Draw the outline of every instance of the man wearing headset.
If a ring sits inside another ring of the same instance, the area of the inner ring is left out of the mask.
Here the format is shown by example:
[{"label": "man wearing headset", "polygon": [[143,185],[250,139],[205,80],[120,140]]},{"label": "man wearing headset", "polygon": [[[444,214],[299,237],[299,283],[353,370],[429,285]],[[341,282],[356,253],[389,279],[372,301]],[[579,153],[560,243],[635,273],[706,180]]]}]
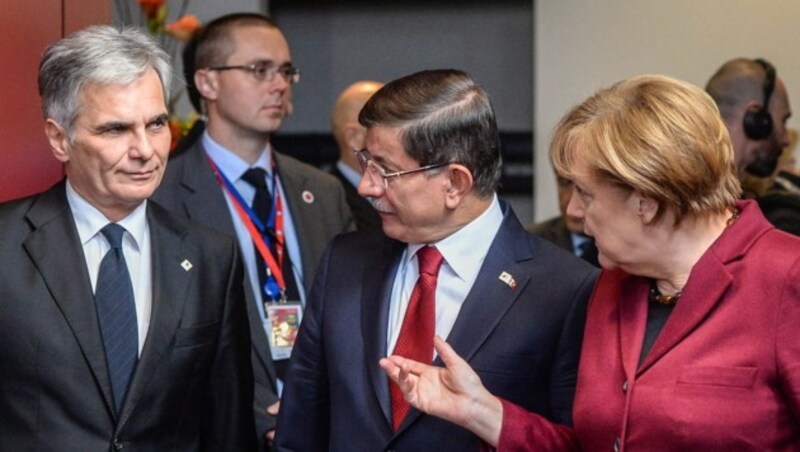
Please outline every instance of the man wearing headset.
[{"label": "man wearing headset", "polygon": [[[762,59],[737,58],[724,63],[708,81],[706,91],[714,99],[727,126],[734,149],[736,167],[741,179],[747,174],[761,178],[771,176],[775,172],[782,149],[790,144],[786,124],[791,112],[786,86],[770,63]],[[772,191],[757,199],[766,218],[780,229],[800,236],[800,196],[784,191]]]}]

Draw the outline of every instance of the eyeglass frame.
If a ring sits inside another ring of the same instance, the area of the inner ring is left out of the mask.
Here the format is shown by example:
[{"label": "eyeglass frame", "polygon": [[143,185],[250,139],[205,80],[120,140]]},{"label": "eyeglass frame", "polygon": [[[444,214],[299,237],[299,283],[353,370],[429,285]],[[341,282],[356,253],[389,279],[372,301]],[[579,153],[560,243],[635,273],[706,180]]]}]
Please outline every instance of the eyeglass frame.
[{"label": "eyeglass frame", "polygon": [[367,149],[362,149],[353,151],[355,155],[356,159],[364,174],[370,173],[379,175],[382,179],[384,189],[387,189],[389,185],[389,179],[396,178],[406,175],[440,168],[451,164],[453,162],[449,162],[427,165],[417,168],[392,172],[387,172],[379,163],[375,162],[371,155]]},{"label": "eyeglass frame", "polygon": [[[294,66],[281,66],[275,67],[270,62],[264,61],[258,61],[244,65],[235,65],[208,67],[207,70],[221,72],[231,70],[243,70],[249,72],[256,80],[264,82],[273,82],[279,73],[289,84],[297,84],[300,80],[300,70]],[[261,66],[264,66],[264,77],[260,78],[257,74]]]}]

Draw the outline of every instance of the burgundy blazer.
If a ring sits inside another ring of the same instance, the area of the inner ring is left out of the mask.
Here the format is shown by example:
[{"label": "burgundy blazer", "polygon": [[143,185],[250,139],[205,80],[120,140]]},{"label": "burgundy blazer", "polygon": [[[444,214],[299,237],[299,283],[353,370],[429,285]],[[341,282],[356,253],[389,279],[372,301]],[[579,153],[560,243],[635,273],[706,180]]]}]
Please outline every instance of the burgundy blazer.
[{"label": "burgundy blazer", "polygon": [[602,272],[590,302],[582,352],[574,408],[574,429],[554,424],[504,401],[504,417],[499,450],[577,450],[744,451],[800,451],[800,244],[800,239],[777,230],[767,222],[753,200],[740,202],[741,215],[704,254],[693,269],[679,301],[641,366],[637,367],[646,326],[649,280],[619,271]]}]

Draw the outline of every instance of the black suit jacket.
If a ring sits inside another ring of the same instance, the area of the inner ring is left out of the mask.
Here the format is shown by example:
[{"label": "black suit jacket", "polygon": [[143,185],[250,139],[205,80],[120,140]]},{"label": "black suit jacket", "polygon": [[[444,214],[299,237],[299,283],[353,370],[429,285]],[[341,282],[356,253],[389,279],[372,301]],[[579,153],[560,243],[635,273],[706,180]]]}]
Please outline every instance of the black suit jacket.
[{"label": "black suit jacket", "polygon": [[[390,449],[400,451],[453,451],[478,450],[480,440],[473,434],[448,422],[412,409],[397,432],[393,432],[388,379],[377,363],[386,355],[389,304],[398,263],[406,245],[376,232],[337,236],[323,258],[291,361],[277,429],[278,451],[376,451]],[[488,252],[476,280],[461,309],[447,340],[470,364],[490,391],[558,422],[569,423],[586,304],[597,273],[591,266],[525,231],[509,207],[504,207],[504,221]],[[513,276],[516,285],[507,284],[499,278],[503,271]]]},{"label": "black suit jacket", "polygon": [[561,248],[569,252],[574,254],[573,245],[570,233],[566,226],[563,216],[559,216],[548,220],[528,226],[527,230],[536,235],[555,244]]},{"label": "black suit jacket", "polygon": [[[571,234],[567,227],[563,216],[559,216],[527,227],[528,231],[548,241],[575,255]],[[598,259],[598,251],[593,239],[589,237],[589,241],[587,247],[579,257],[583,259],[596,267],[600,267]]]},{"label": "black suit jacket", "polygon": [[[105,451],[117,447],[151,451],[254,450],[251,401],[253,380],[249,370],[249,335],[241,287],[243,275],[236,246],[231,239],[174,217],[153,203],[147,203],[147,219],[151,233],[153,264],[153,305],[148,334],[120,415],[114,409],[106,361],[89,276],[78,235],[62,182],[42,194],[0,205],[0,229],[4,234],[0,246],[0,289],[0,451],[57,450]],[[194,265],[187,271],[182,265],[186,260]]]},{"label": "black suit jacket", "polygon": [[356,228],[361,231],[364,230],[382,230],[382,222],[380,216],[377,211],[365,198],[358,194],[357,190],[335,165],[330,171],[340,182],[344,189],[347,203],[354,217]]},{"label": "black suit jacket", "polygon": [[[329,242],[336,234],[354,229],[353,219],[345,200],[342,186],[331,175],[287,156],[275,152],[288,212],[292,217],[299,241],[304,279],[303,288],[308,294],[317,264]],[[175,213],[204,224],[235,238],[236,234],[231,216],[222,190],[207,161],[200,139],[194,145],[182,153],[170,159],[164,179],[152,198]],[[253,406],[256,423],[256,432],[260,442],[264,448],[264,432],[275,427],[275,417],[266,414],[266,408],[278,400],[276,372],[251,285],[247,283],[244,288],[251,333],[252,359],[255,387],[255,396]],[[307,202],[308,198],[305,193],[313,194],[313,202]]]}]

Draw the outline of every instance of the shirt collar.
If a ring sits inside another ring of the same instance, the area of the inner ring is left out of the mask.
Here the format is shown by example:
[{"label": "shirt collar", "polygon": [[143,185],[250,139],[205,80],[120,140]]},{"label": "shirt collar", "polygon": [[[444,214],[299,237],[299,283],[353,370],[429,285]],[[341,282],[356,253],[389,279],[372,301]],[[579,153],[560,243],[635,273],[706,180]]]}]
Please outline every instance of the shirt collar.
[{"label": "shirt collar", "polygon": [[[82,246],[95,237],[110,221],[106,216],[81,196],[72,186],[67,178],[66,189],[66,195],[76,226]],[[125,228],[132,238],[134,247],[138,250],[143,242],[147,227],[146,210],[147,200],[145,200],[124,218],[116,223]]]},{"label": "shirt collar", "polygon": [[266,147],[254,165],[250,165],[235,154],[212,139],[207,131],[203,133],[202,142],[204,148],[207,154],[222,173],[229,181],[234,182],[238,180],[248,169],[256,167],[264,169],[268,177],[272,178],[272,172],[271,157],[272,159],[271,147],[268,142]]},{"label": "shirt collar", "polygon": [[[438,242],[430,244],[438,249],[445,261],[459,278],[467,279],[468,275],[479,269],[503,221],[503,214],[496,193],[489,207],[480,215],[472,221],[454,233]],[[407,265],[411,259],[424,244],[408,244],[405,264]]]}]

